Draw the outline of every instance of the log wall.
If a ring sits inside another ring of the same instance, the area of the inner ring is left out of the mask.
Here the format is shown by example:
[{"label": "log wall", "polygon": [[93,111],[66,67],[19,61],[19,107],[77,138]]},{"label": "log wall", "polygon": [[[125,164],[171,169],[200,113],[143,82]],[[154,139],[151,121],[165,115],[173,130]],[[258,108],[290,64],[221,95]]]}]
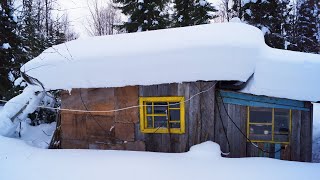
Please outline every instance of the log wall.
[{"label": "log wall", "polygon": [[[285,147],[280,154],[268,154],[262,153],[251,145],[232,123],[223,109],[223,105],[221,101],[216,102],[215,95],[215,82],[190,82],[186,83],[165,84],[148,86],[134,86],[119,88],[77,89],[73,89],[71,93],[67,92],[61,92],[62,108],[103,111],[116,109],[138,105],[139,97],[162,96],[184,96],[186,100],[193,98],[185,103],[186,134],[149,134],[141,133],[139,121],[139,108],[134,108],[123,111],[107,113],[85,113],[61,112],[61,148],[102,149],[135,150],[143,151],[164,152],[187,152],[191,146],[207,141],[213,141],[219,143],[223,152],[227,152],[228,148],[226,138],[222,126],[221,119],[225,127],[230,143],[230,155],[227,157],[248,157],[265,156],[289,160],[302,161],[311,161],[312,115],[312,111],[308,111],[292,110],[292,127],[291,144]],[[246,133],[247,113],[247,107],[245,106],[230,104],[225,104],[228,113],[231,117],[244,133]],[[273,144],[259,143],[259,147],[272,151],[282,146]],[[203,93],[199,96],[192,96],[200,92],[208,90],[208,88],[212,88],[207,92]],[[220,108],[221,118],[218,112],[217,102]],[[306,103],[306,107],[311,108],[310,104]]]}]

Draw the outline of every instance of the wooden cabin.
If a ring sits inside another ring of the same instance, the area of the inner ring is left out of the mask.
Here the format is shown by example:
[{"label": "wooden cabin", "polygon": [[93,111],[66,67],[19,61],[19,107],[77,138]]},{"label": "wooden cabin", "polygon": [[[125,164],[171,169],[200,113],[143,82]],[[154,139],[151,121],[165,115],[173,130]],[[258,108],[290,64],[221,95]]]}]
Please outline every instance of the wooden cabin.
[{"label": "wooden cabin", "polygon": [[[129,150],[160,152],[187,152],[191,146],[207,141],[213,141],[220,144],[222,152],[230,152],[229,157],[251,157],[264,156],[280,159],[300,161],[311,161],[312,143],[312,103],[307,102],[253,95],[218,89],[215,82],[190,82],[145,86],[132,86],[117,88],[77,89],[72,90],[71,95],[67,92],[61,93],[62,108],[79,109],[94,111],[109,109],[119,109],[133,106],[140,107],[109,113],[79,113],[61,112],[61,147],[65,148]],[[245,135],[262,149],[272,152],[279,151],[276,153],[265,153],[253,146],[241,133],[228,116],[232,119]],[[185,102],[194,95],[213,86],[210,90]],[[224,130],[225,128],[230,145],[229,150]]]},{"label": "wooden cabin", "polygon": [[[180,153],[188,151],[191,146],[207,141],[212,141],[219,144],[225,157],[268,157],[286,160],[301,161],[311,161],[312,143],[312,102],[320,101],[320,87],[313,77],[319,77],[319,56],[309,54],[273,49],[266,46],[263,39],[263,34],[257,29],[251,26],[239,23],[223,23],[165,30],[101,37],[72,41],[48,50],[24,66],[28,75],[41,81],[46,89],[61,89],[61,149],[105,149]],[[130,44],[130,48],[122,48]],[[295,63],[289,63],[292,58]],[[142,44],[134,46],[137,42]]]}]

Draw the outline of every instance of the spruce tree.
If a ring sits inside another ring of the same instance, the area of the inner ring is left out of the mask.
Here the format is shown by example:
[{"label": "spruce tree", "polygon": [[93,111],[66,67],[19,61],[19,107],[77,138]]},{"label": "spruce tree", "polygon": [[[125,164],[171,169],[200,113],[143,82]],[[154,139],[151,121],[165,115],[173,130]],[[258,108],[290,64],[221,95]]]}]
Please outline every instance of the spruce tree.
[{"label": "spruce tree", "polygon": [[19,75],[19,69],[22,64],[26,62],[26,57],[25,51],[22,45],[22,40],[17,31],[17,18],[14,13],[14,9],[13,6],[9,0],[2,0],[0,4],[0,59],[1,63],[0,72],[0,99],[9,99],[16,95],[18,92],[16,88],[14,88],[14,81]]},{"label": "spruce tree", "polygon": [[20,33],[23,38],[23,43],[29,60],[37,56],[48,46],[44,45],[46,44],[45,39],[40,33],[42,29],[38,29],[39,23],[36,17],[37,16],[35,12],[33,1],[34,0],[27,0],[23,1],[23,8],[21,13],[22,18],[20,23],[19,24],[19,29]]},{"label": "spruce tree", "polygon": [[286,30],[288,27],[288,23],[289,11],[287,7],[290,1],[288,0],[259,0],[255,1],[251,1],[243,5],[242,9],[243,13],[243,20],[248,23],[261,29],[264,33],[266,44],[274,48],[285,49],[286,45],[286,34],[287,36]]},{"label": "spruce tree", "polygon": [[218,11],[215,8],[212,3],[210,3],[205,0],[175,0],[175,6],[174,6],[176,10],[175,14],[173,18],[173,26],[176,27],[182,27],[195,25],[206,24],[210,23],[210,19],[211,20],[218,16],[214,15],[214,13]]},{"label": "spruce tree", "polygon": [[191,15],[195,25],[206,24],[210,23],[210,19],[211,20],[217,17],[218,16],[213,13],[217,12],[217,9],[212,5],[214,4],[210,3],[205,0],[196,0],[194,4],[194,10]]},{"label": "spruce tree", "polygon": [[318,36],[319,31],[317,21],[319,22],[320,14],[318,10],[319,3],[315,3],[318,1],[312,0],[299,0],[297,6],[297,14],[296,31],[296,35],[294,44],[291,46],[292,50],[295,50],[303,52],[314,53],[320,53],[320,41]]},{"label": "spruce tree", "polygon": [[140,0],[136,1],[128,0],[115,0],[115,2],[121,3],[123,4],[119,7],[125,15],[129,17],[127,22],[124,23],[120,28],[130,33],[131,32],[146,31],[159,29],[163,29],[167,27],[168,27],[169,20],[169,16],[167,12],[165,11],[168,0]]},{"label": "spruce tree", "polygon": [[195,25],[192,19],[193,5],[194,0],[175,0],[175,4],[174,7],[176,11],[173,19],[174,27],[182,27]]}]

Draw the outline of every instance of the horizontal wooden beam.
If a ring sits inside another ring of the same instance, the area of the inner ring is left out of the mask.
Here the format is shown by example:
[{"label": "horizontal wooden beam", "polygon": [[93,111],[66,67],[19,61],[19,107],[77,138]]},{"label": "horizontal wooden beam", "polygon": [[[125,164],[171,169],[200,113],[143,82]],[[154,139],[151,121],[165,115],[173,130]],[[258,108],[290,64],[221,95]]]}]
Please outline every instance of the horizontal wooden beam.
[{"label": "horizontal wooden beam", "polygon": [[241,93],[236,92],[226,91],[220,90],[219,92],[223,99],[224,103],[240,105],[258,107],[274,108],[289,109],[301,110],[306,111],[310,111],[310,109],[304,107],[304,102],[300,101],[286,99],[276,98],[264,96],[259,96]]}]

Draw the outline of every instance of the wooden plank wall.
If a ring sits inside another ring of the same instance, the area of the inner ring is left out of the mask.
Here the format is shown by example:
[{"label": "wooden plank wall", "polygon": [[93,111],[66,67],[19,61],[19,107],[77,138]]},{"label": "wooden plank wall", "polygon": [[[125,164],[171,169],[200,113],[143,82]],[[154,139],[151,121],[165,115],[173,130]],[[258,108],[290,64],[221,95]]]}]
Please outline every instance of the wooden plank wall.
[{"label": "wooden plank wall", "polygon": [[[225,111],[219,96],[217,96],[219,107],[217,106],[216,99],[215,82],[190,82],[186,83],[178,83],[147,86],[135,86],[120,88],[76,89],[72,90],[71,94],[64,92],[61,94],[62,104],[62,108],[79,109],[85,110],[84,103],[89,110],[100,110],[100,111],[117,109],[125,107],[138,105],[138,101],[139,97],[159,96],[184,96],[186,100],[193,98],[185,103],[186,134],[145,134],[140,132],[139,115],[139,108],[135,108],[124,111],[108,113],[79,113],[61,112],[61,137],[62,139],[61,144],[62,148],[122,149],[127,150],[144,150],[158,152],[187,152],[191,146],[207,141],[213,141],[219,143],[223,152],[228,152],[228,148],[226,139],[220,118],[220,114],[230,142],[230,155],[227,157],[253,157],[262,156],[275,157],[280,156],[281,159],[300,161],[311,161],[312,143],[312,112],[296,110],[292,110],[292,125],[291,144],[283,149],[280,154],[269,154],[263,153],[246,141],[245,137],[241,134],[231,121]],[[230,104],[225,104],[228,113],[242,131],[246,134],[247,112],[247,107],[245,106]],[[269,151],[277,150],[280,145],[262,143],[258,143],[258,146]],[[193,96],[211,87],[213,87],[207,92],[203,93],[199,96]],[[306,108],[311,108],[311,103],[306,103]]]},{"label": "wooden plank wall", "polygon": [[[246,155],[246,139],[231,121],[226,112],[227,109],[227,111],[230,116],[238,127],[240,128],[242,132],[246,133],[246,128],[247,108],[244,106],[229,104],[225,104],[225,106],[226,110],[225,111],[224,107],[220,98],[218,98],[218,102],[219,106],[216,105],[215,112],[215,119],[216,117],[215,126],[215,141],[221,146],[221,150],[226,153],[230,151],[230,155],[227,157],[245,157]],[[227,134],[230,144],[230,150],[228,150],[227,140],[226,139],[222,124],[222,122],[225,128],[227,132]],[[221,114],[222,121],[220,120],[220,116]]]},{"label": "wooden plank wall", "polygon": [[[229,157],[268,157],[275,158],[278,156],[283,160],[287,160],[307,162],[311,162],[312,148],[312,111],[308,111],[292,110],[292,130],[290,142],[292,142],[288,145],[278,145],[270,143],[256,143],[260,148],[270,152],[274,152],[282,148],[281,152],[277,154],[271,153],[265,153],[261,151],[255,147],[250,143],[248,143],[244,136],[239,132],[228,117],[221,102],[220,97],[218,101],[222,119],[227,132],[230,143],[230,153]],[[230,116],[246,135],[247,111],[247,107],[245,106],[229,104],[224,104]],[[228,148],[226,138],[223,131],[222,125],[219,114],[218,107],[215,107],[215,120],[216,118],[215,127],[215,141],[220,145],[223,152],[228,152]],[[311,103],[306,103],[305,108],[311,108]]]},{"label": "wooden plank wall", "polygon": [[[145,134],[141,133],[139,128],[139,124],[136,124],[136,133],[137,139],[145,142],[147,151],[162,152],[183,152],[188,151],[191,146],[204,142],[209,140],[214,141],[214,116],[215,88],[213,87],[207,93],[203,93],[199,96],[194,96],[191,100],[186,102],[185,105],[186,115],[185,113],[186,125],[186,133],[181,135],[177,134]],[[207,90],[211,87],[215,86],[215,82],[190,82],[192,83],[171,84],[167,84],[147,86],[139,86],[139,96],[143,97],[156,96],[184,96],[187,101],[190,98],[194,95],[202,91]]]},{"label": "wooden plank wall", "polygon": [[[134,108],[125,111],[106,113],[84,113],[76,112],[78,113],[62,111],[61,116],[61,139],[62,137],[61,144],[62,148],[69,149],[81,148],[86,149],[109,149],[132,150],[145,150],[144,142],[135,140],[135,123],[139,123],[138,112],[138,108]],[[62,108],[102,111],[110,110],[137,105],[138,103],[138,86],[131,86],[133,87],[115,88],[81,89],[73,89],[71,93],[65,92],[61,92]]]}]

